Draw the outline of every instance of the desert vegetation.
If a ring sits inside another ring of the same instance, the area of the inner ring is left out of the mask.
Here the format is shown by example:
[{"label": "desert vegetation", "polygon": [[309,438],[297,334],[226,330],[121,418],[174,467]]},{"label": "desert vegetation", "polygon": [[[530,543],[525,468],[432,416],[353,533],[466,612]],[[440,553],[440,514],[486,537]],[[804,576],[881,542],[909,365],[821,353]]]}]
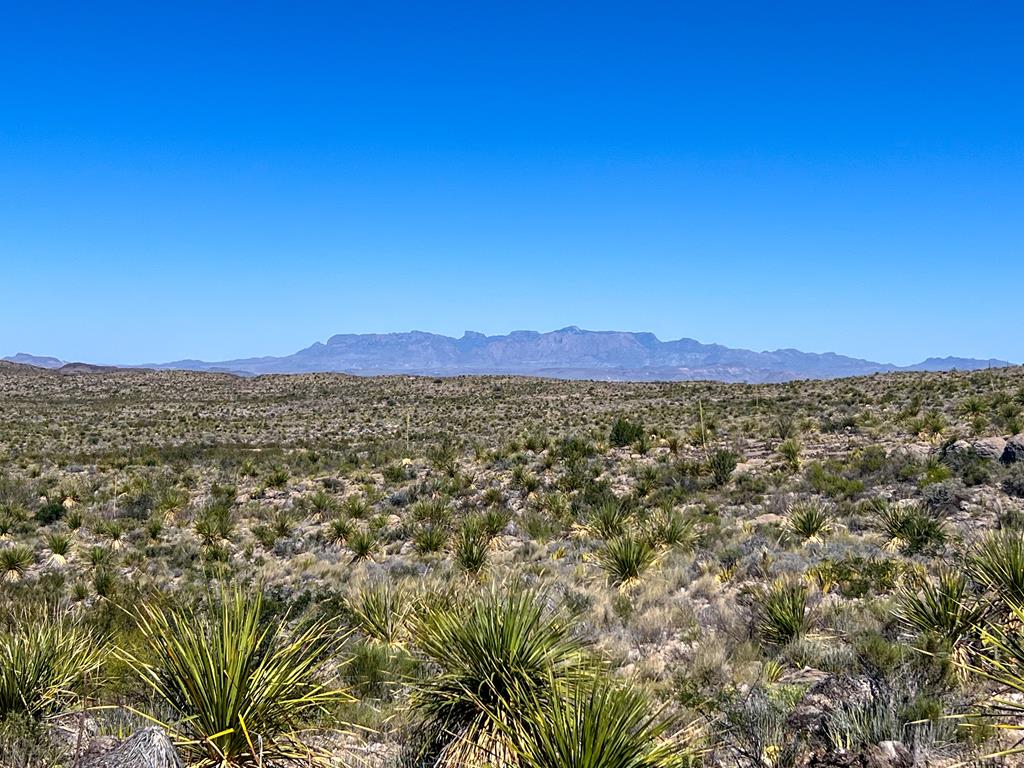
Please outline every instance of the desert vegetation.
[{"label": "desert vegetation", "polygon": [[68,374],[11,365],[0,368],[0,767],[116,765],[120,749],[148,727],[165,732],[186,765],[598,768],[1019,765],[1024,723],[1024,375],[1020,368],[771,384],[565,382],[512,377],[360,378],[329,374],[243,378],[217,374],[132,371]]}]

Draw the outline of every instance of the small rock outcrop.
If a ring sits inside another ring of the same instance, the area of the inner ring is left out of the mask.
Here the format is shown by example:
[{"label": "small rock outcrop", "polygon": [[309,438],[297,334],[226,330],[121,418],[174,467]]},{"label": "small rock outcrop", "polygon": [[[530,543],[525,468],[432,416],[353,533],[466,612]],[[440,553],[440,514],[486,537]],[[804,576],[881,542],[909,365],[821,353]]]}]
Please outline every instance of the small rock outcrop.
[{"label": "small rock outcrop", "polygon": [[1010,464],[1024,461],[1024,432],[1014,436],[1007,440],[1000,460],[1005,464]]},{"label": "small rock outcrop", "polygon": [[979,438],[972,442],[972,448],[979,457],[989,460],[996,461],[1000,460],[1005,450],[1007,442],[1004,438],[1000,437]]}]

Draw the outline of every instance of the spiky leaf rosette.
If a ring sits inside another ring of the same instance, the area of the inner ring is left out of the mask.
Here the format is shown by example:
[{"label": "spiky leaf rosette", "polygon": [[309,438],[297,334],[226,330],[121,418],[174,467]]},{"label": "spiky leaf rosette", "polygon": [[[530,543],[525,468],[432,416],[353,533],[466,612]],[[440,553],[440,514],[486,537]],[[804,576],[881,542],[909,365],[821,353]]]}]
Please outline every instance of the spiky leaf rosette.
[{"label": "spiky leaf rosette", "polygon": [[177,719],[164,724],[197,766],[249,766],[264,761],[316,763],[323,757],[303,743],[299,732],[329,704],[349,698],[345,692],[318,683],[318,669],[338,634],[332,622],[320,620],[293,635],[280,623],[263,621],[262,593],[248,594],[237,589],[221,593],[219,604],[207,613],[173,605],[155,604],[142,606],[135,616],[144,648],[138,653],[122,652],[125,659]]}]

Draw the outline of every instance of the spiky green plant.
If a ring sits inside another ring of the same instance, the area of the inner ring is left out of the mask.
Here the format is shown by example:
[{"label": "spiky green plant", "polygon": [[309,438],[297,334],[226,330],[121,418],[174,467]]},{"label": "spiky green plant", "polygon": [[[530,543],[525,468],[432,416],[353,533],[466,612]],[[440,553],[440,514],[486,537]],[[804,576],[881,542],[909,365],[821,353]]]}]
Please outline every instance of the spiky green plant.
[{"label": "spiky green plant", "polygon": [[442,551],[448,543],[449,531],[446,525],[437,523],[426,523],[418,527],[413,535],[414,548],[418,554],[424,555]]},{"label": "spiky green plant", "polygon": [[13,614],[0,627],[0,719],[10,714],[21,713],[34,718],[63,711],[73,706],[86,676],[99,670],[105,657],[105,644],[78,621],[48,606],[34,611],[22,610]]},{"label": "spiky green plant", "polygon": [[690,551],[694,546],[698,537],[694,522],[683,517],[681,512],[669,507],[661,510],[652,518],[649,530],[649,537],[655,544],[683,551]]},{"label": "spiky green plant", "polygon": [[318,679],[318,670],[339,635],[332,621],[319,620],[291,635],[282,622],[264,620],[261,592],[222,591],[217,605],[206,611],[162,603],[147,604],[138,609],[136,617],[142,648],[137,652],[122,650],[120,655],[161,702],[160,712],[173,712],[173,720],[164,724],[197,767],[255,766],[280,762],[308,764],[326,763],[326,757],[302,741],[301,731],[314,717],[325,712],[326,706],[349,698],[344,691],[324,685]]},{"label": "spiky green plant", "polygon": [[652,709],[644,697],[637,691],[613,681],[600,679],[571,687],[567,695],[532,706],[516,737],[518,762],[524,768],[685,768],[696,764],[702,752],[699,742],[700,730],[692,726],[667,733],[670,722]]},{"label": "spiky green plant", "polygon": [[632,516],[632,512],[627,505],[617,500],[611,499],[600,504],[592,511],[583,527],[586,532],[603,539],[608,540],[621,536],[625,531],[628,522]]},{"label": "spiky green plant", "polygon": [[478,574],[487,566],[491,539],[483,529],[472,521],[467,521],[460,528],[455,538],[453,548],[455,561],[459,568],[469,574],[474,575]]},{"label": "spiky green plant", "polygon": [[323,533],[324,540],[329,544],[338,545],[344,544],[348,538],[354,531],[354,526],[352,522],[343,516],[339,515],[330,520],[324,528]]},{"label": "spiky green plant", "polygon": [[928,514],[920,505],[898,506],[886,503],[876,505],[880,525],[887,538],[886,549],[897,550],[906,555],[929,554],[936,554],[944,548],[948,535],[942,521]]},{"label": "spiky green plant", "polygon": [[597,562],[607,576],[609,581],[613,586],[622,587],[628,586],[640,578],[658,559],[658,549],[645,537],[638,537],[623,535],[609,541],[596,555]]},{"label": "spiky green plant", "polygon": [[309,497],[309,505],[316,515],[322,518],[326,517],[332,514],[337,510],[338,506],[337,500],[323,489],[319,489]]},{"label": "spiky green plant", "polygon": [[360,590],[358,594],[346,601],[355,627],[370,639],[388,645],[400,645],[405,641],[409,630],[409,622],[412,613],[413,603],[407,591],[391,582],[381,582]]},{"label": "spiky green plant", "polygon": [[63,533],[51,533],[45,537],[46,548],[50,551],[49,561],[51,565],[60,566],[66,564],[71,548],[71,538],[69,534]]},{"label": "spiky green plant", "polygon": [[[1024,607],[1018,604],[1012,604],[1008,607],[1010,623],[1000,624],[980,623],[977,627],[983,649],[966,660],[960,660],[960,667],[964,673],[984,678],[994,683],[999,692],[996,696],[981,707],[982,713],[991,717],[998,729],[1013,732],[1018,736],[1024,729],[1024,636],[1019,629],[1024,623]],[[1012,746],[993,754],[985,755],[986,759],[1024,754],[1024,742],[1016,737]]]},{"label": "spiky green plant", "polygon": [[757,609],[757,626],[759,634],[766,643],[776,646],[782,646],[804,636],[810,628],[810,617],[807,604],[808,592],[806,584],[795,579],[781,579],[759,591]]},{"label": "spiky green plant", "polygon": [[503,506],[491,506],[483,512],[480,518],[482,528],[489,537],[493,538],[501,534],[507,527],[512,517],[511,510]]},{"label": "spiky green plant", "polygon": [[740,460],[740,456],[733,451],[726,449],[718,449],[711,453],[707,460],[708,466],[712,476],[712,482],[715,487],[721,487],[728,483]]},{"label": "spiky green plant", "polygon": [[565,618],[545,611],[546,595],[515,586],[504,594],[495,587],[459,607],[436,606],[426,611],[414,627],[417,645],[434,669],[412,692],[412,706],[423,722],[422,758],[429,765],[447,768],[489,764],[494,766],[511,764],[521,730],[528,727],[529,713],[537,707],[543,708],[567,692],[569,684],[580,680],[587,670],[585,649],[573,635]]},{"label": "spiky green plant", "polygon": [[195,531],[205,547],[212,548],[226,543],[230,540],[236,525],[235,516],[231,504],[218,501],[206,505],[197,518],[194,525]]},{"label": "spiky green plant", "polygon": [[794,504],[789,511],[787,522],[787,529],[796,539],[803,543],[814,542],[820,542],[832,529],[832,518],[825,506],[817,501],[806,501]]},{"label": "spiky green plant", "polygon": [[343,500],[340,506],[341,511],[349,518],[354,519],[361,519],[369,513],[370,507],[366,500],[360,496],[354,495],[350,495]]},{"label": "spiky green plant", "polygon": [[1018,531],[990,532],[975,546],[968,558],[968,568],[972,577],[1004,605],[1024,606],[1024,534]]},{"label": "spiky green plant", "polygon": [[22,544],[14,544],[0,549],[0,580],[7,582],[16,582],[21,580],[34,561],[34,555],[31,548]]},{"label": "spiky green plant", "polygon": [[355,529],[345,540],[346,545],[352,552],[352,563],[371,558],[378,546],[378,541],[376,535],[368,529]]},{"label": "spiky green plant", "polygon": [[942,569],[934,581],[926,581],[918,591],[905,583],[898,591],[896,616],[906,625],[917,632],[935,634],[947,640],[956,648],[960,647],[976,634],[975,630],[985,613],[985,609],[971,593],[969,581],[962,571]]}]

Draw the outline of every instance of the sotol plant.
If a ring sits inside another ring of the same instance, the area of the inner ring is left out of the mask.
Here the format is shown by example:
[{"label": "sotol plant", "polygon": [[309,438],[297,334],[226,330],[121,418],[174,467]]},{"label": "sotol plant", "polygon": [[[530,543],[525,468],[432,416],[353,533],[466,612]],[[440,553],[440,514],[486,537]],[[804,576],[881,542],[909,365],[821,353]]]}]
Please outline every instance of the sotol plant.
[{"label": "sotol plant", "polygon": [[698,728],[686,727],[668,734],[669,723],[653,711],[643,696],[634,690],[610,681],[598,680],[572,687],[567,695],[534,704],[516,736],[520,765],[539,768],[684,768],[697,764],[701,753]]},{"label": "sotol plant", "polygon": [[597,561],[613,586],[622,587],[628,586],[640,578],[657,560],[658,550],[647,538],[624,535],[611,540],[597,553]]},{"label": "sotol plant", "polygon": [[162,704],[160,711],[173,713],[173,720],[165,724],[196,766],[255,766],[278,761],[302,761],[304,765],[327,761],[299,737],[305,725],[328,705],[348,698],[346,692],[319,683],[317,671],[338,633],[332,623],[321,619],[292,636],[281,623],[264,620],[261,593],[251,594],[236,590],[220,594],[219,604],[203,614],[189,608],[163,604],[149,604],[139,608],[136,619],[142,645],[138,654],[124,650],[121,655]]},{"label": "sotol plant", "polygon": [[48,607],[31,612],[21,611],[14,614],[0,628],[0,718],[13,713],[22,713],[34,718],[65,710],[73,705],[86,675],[97,671],[102,665],[105,655],[103,643],[79,622]]},{"label": "sotol plant", "polygon": [[503,594],[495,587],[460,608],[436,607],[426,612],[415,627],[418,646],[436,670],[413,690],[413,709],[422,719],[424,731],[421,757],[426,765],[450,767],[473,765],[501,765],[511,761],[538,707],[543,711],[585,673],[585,651],[562,618],[545,612],[545,595],[516,587]]}]

